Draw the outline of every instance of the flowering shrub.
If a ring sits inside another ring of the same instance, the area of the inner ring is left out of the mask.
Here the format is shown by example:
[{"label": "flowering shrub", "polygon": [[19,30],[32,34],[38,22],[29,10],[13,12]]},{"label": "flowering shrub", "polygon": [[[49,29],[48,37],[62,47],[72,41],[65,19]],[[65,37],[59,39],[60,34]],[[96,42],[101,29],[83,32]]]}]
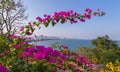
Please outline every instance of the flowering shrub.
[{"label": "flowering shrub", "polygon": [[[75,23],[79,20],[83,22],[85,22],[86,19],[90,19],[92,15],[97,16],[95,15],[103,16],[104,14],[104,12],[100,12],[99,9],[97,12],[93,12],[92,10],[87,8],[85,11],[86,12],[82,15],[77,13],[78,12],[73,12],[72,10],[68,11],[55,12],[53,16],[48,15],[44,14],[44,18],[38,17],[35,19],[38,21],[34,22],[29,22],[28,25],[24,26],[23,25],[20,29],[22,36],[22,37],[11,34],[11,36],[9,37],[5,37],[8,42],[8,43],[6,46],[7,48],[3,50],[0,47],[0,64],[5,65],[9,72],[19,72],[17,71],[23,72],[21,71],[28,72],[56,72],[60,70],[67,71],[77,72],[90,71],[92,68],[92,63],[89,62],[85,57],[78,54],[74,52],[71,52],[69,48],[68,47],[63,45],[58,48],[60,49],[54,49],[50,47],[38,46],[40,45],[35,46],[31,44],[29,44],[24,40],[26,37],[26,35],[32,35],[35,29],[35,26],[40,27],[41,25],[42,24],[46,26],[47,27],[51,22],[53,26],[59,22],[63,24],[64,23],[68,21],[70,21],[71,24]],[[2,65],[1,67],[2,69],[0,70],[4,69]],[[5,36],[1,36],[0,38],[4,37]],[[5,72],[4,70],[3,72]],[[4,41],[3,42],[4,44]]]},{"label": "flowering shrub", "polygon": [[20,40],[18,36],[11,36],[12,40],[10,44],[8,49],[6,49],[8,50],[1,52],[5,54],[2,56],[1,54],[0,58],[1,59],[0,63],[3,65],[6,65],[8,69],[9,72],[24,71],[30,72],[33,71],[33,72],[38,71],[43,72],[63,70],[80,71],[84,70],[84,68],[87,68],[89,71],[89,67],[90,68],[92,64],[90,62],[89,63],[85,57],[81,56],[80,55],[73,52],[71,52],[69,48],[65,46],[61,46],[61,49],[57,50],[59,49],[54,49],[50,47],[39,46],[35,46],[31,45],[26,42]]},{"label": "flowering shrub", "polygon": [[105,64],[109,62],[115,62],[115,60],[119,60],[120,62],[120,48],[117,43],[116,41],[112,40],[106,35],[107,36],[102,36],[97,38],[97,39],[92,40],[91,42],[94,47],[81,47],[75,51],[77,52],[75,53],[79,53],[81,55],[86,57],[89,61],[93,62],[97,62],[99,64]]}]

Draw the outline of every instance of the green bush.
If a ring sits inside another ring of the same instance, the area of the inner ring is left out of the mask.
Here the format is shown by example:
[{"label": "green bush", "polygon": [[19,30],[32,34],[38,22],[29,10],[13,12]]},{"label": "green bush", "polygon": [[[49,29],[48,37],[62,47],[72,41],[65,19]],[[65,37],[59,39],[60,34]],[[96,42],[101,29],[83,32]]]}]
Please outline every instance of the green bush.
[{"label": "green bush", "polygon": [[1,36],[0,34],[0,53],[9,48],[10,41],[8,37],[6,35],[2,34]]},{"label": "green bush", "polygon": [[75,51],[78,53],[88,58],[89,61],[94,62],[105,64],[109,62],[114,62],[116,60],[120,60],[120,49],[116,42],[117,41],[110,40],[108,36],[107,35],[105,36],[99,37],[96,39],[92,40],[92,44],[94,47],[93,48],[83,47],[82,47]]}]

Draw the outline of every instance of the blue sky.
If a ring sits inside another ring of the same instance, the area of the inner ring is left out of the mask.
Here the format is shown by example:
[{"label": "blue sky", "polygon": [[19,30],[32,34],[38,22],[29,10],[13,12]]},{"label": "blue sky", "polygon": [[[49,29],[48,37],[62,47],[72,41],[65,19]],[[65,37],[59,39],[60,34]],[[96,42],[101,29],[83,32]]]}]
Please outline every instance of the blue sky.
[{"label": "blue sky", "polygon": [[93,10],[97,10],[95,9],[99,8],[106,13],[106,15],[102,17],[92,17],[92,19],[86,21],[85,23],[79,22],[76,24],[69,24],[69,22],[62,25],[60,24],[58,24],[54,27],[50,26],[47,28],[43,27],[39,30],[36,30],[34,34],[40,35],[53,36],[62,37],[71,38],[88,39],[93,39],[99,36],[108,35],[109,35],[111,39],[120,40],[120,32],[119,34],[120,28],[120,10],[119,3],[120,5],[120,0],[87,0],[24,0],[24,5],[27,9],[27,14],[29,14],[28,22],[29,21],[35,21],[35,19],[37,16],[44,17],[42,16],[46,13],[47,14],[54,15],[52,14],[56,11],[59,11],[66,10],[64,11],[73,10],[79,13],[83,13],[86,8],[91,8]]}]

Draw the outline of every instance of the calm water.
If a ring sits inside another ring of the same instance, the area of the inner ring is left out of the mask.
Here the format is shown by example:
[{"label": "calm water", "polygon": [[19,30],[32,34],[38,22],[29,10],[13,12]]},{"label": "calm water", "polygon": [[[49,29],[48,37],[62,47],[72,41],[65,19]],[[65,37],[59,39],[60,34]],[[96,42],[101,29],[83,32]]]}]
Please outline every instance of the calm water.
[{"label": "calm water", "polygon": [[[53,40],[43,41],[33,42],[34,44],[39,45],[44,45],[48,47],[49,46],[50,46],[56,42],[57,42],[61,45],[62,44],[67,46],[73,51],[77,50],[79,47],[83,46],[92,47],[91,42],[91,40],[87,40],[77,39],[63,39],[59,40]],[[120,41],[119,41],[117,43],[120,47]]]}]

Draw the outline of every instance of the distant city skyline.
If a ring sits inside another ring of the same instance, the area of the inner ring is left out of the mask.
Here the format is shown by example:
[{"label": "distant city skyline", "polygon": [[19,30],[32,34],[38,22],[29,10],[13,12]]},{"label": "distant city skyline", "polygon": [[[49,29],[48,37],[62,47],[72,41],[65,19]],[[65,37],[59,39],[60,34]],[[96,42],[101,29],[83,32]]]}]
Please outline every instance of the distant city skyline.
[{"label": "distant city skyline", "polygon": [[28,21],[34,21],[37,16],[39,16],[43,17],[44,14],[48,14],[53,15],[54,12],[57,11],[62,11],[62,10],[66,11],[71,10],[75,11],[79,13],[83,13],[86,8],[90,8],[94,10],[98,10],[96,9],[99,8],[106,13],[106,15],[102,17],[92,17],[89,21],[88,19],[85,23],[79,22],[76,24],[69,24],[69,22],[62,25],[60,24],[58,24],[54,27],[50,26],[47,28],[43,27],[39,30],[36,30],[34,34],[39,35],[53,36],[60,37],[70,38],[87,39],[93,39],[99,36],[107,35],[112,39],[116,40],[120,40],[120,32],[119,34],[120,28],[120,18],[119,20],[120,12],[120,8],[119,6],[120,0],[113,1],[113,0],[106,1],[104,0],[76,0],[78,1],[71,0],[67,0],[63,1],[59,0],[51,0],[53,1],[47,0],[23,0],[24,4],[27,9],[27,12],[29,15]]}]

